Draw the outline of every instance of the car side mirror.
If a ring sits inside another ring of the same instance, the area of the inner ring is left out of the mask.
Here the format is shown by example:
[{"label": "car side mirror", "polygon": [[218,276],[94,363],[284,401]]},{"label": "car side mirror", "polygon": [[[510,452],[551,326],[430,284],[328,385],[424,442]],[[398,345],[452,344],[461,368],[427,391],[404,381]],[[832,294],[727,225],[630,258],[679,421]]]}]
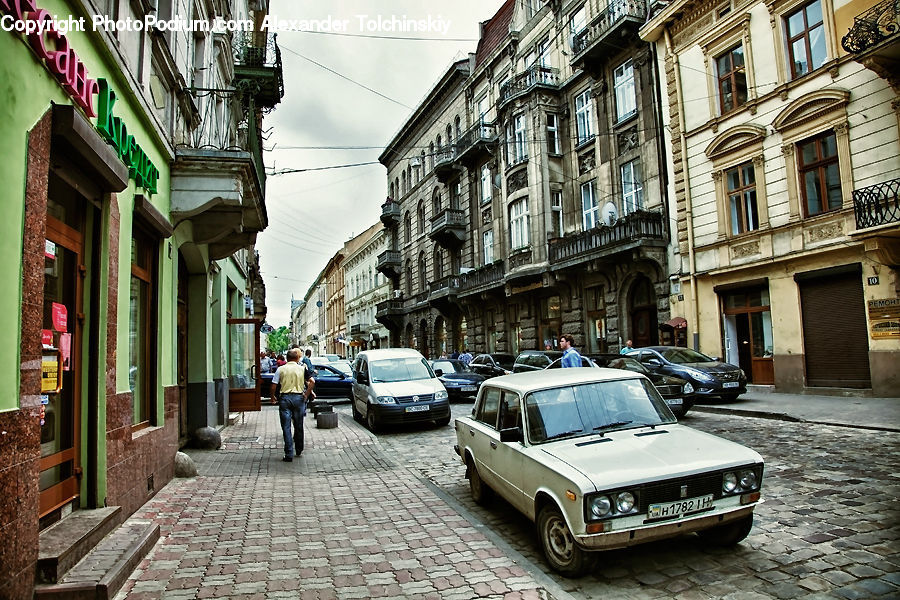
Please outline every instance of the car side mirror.
[{"label": "car side mirror", "polygon": [[519,427],[500,429],[500,442],[524,442],[523,430]]},{"label": "car side mirror", "polygon": [[437,378],[443,376],[443,370],[439,369],[435,369],[434,372]]},{"label": "car side mirror", "polygon": [[711,357],[713,361],[719,362],[721,361],[721,357],[717,356],[713,357]]},{"label": "car side mirror", "polygon": [[367,376],[361,373],[357,375],[356,380],[359,384],[363,385],[367,385],[369,384],[369,380]]},{"label": "car side mirror", "polygon": [[652,358],[647,361],[647,364],[653,366],[657,367],[661,366],[662,363],[657,359],[656,358]]}]

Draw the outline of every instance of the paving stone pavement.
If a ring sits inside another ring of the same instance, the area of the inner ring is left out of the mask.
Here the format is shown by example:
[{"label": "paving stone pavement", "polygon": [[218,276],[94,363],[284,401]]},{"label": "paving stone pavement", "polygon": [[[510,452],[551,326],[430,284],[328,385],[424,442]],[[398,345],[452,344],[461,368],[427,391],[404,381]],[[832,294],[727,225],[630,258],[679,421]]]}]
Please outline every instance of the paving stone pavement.
[{"label": "paving stone pavement", "polygon": [[275,407],[264,407],[260,413],[249,413],[222,432],[223,446],[219,451],[189,451],[201,474],[198,478],[173,480],[131,518],[159,522],[162,536],[150,555],[136,569],[116,598],[134,600],[154,598],[311,598],[336,599],[392,597],[465,599],[472,598],[545,599],[551,596],[501,548],[438,497],[416,472],[387,456],[375,438],[344,412],[337,429],[316,429],[314,419],[305,419],[305,452],[291,463],[282,463],[281,434]]},{"label": "paving stone pavement", "polygon": [[[462,464],[451,448],[456,440],[452,426],[438,429],[398,428],[379,434],[379,442],[391,457],[419,472],[447,495],[472,522],[480,522],[527,560],[521,563],[532,572],[541,571],[559,587],[552,592],[579,598],[674,598],[680,600],[708,598],[749,599],[900,598],[900,439],[898,433],[708,413],[693,413],[683,420],[684,424],[748,445],[761,453],[767,462],[763,488],[764,503],[757,509],[754,529],[744,542],[733,549],[707,549],[695,535],[604,553],[598,572],[573,581],[553,574],[544,563],[533,525],[506,502],[497,499],[488,509],[472,503]],[[469,413],[472,403],[452,405],[454,417]]]}]

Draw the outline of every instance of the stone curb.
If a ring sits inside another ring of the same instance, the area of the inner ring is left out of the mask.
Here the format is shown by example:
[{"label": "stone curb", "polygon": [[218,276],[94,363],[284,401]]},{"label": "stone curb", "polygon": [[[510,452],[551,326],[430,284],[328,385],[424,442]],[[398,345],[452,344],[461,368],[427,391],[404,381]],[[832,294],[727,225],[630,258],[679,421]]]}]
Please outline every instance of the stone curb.
[{"label": "stone curb", "polygon": [[900,427],[867,425],[817,420],[809,420],[792,416],[785,413],[762,411],[757,411],[698,405],[694,405],[690,411],[718,414],[727,414],[753,418],[758,418],[791,422],[816,424],[849,428],[900,433]]}]

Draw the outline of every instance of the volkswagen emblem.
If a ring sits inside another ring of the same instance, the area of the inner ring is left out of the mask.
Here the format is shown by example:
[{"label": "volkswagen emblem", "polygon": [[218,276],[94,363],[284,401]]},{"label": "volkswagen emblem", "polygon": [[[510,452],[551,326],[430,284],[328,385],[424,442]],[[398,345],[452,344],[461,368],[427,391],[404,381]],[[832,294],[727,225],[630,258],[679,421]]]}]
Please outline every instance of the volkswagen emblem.
[{"label": "volkswagen emblem", "polygon": [[412,398],[413,403],[414,402],[418,402],[419,401],[419,397],[418,395],[414,395]]},{"label": "volkswagen emblem", "polygon": [[680,488],[680,497],[682,498],[686,498],[688,494],[688,486],[683,484]]}]

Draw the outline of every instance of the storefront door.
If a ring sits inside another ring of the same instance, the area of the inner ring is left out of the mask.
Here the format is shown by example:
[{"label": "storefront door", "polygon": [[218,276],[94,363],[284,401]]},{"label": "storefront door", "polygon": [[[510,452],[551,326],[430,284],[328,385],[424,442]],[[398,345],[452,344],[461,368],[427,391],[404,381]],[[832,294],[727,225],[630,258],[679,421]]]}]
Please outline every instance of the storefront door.
[{"label": "storefront door", "polygon": [[73,191],[51,176],[50,193],[46,229],[43,312],[43,332],[44,356],[52,362],[61,361],[61,376],[57,382],[58,392],[42,391],[44,414],[41,427],[40,492],[40,517],[44,516],[78,498],[80,474],[79,448],[80,430],[79,423],[82,356],[80,351],[83,325],[84,237],[84,217],[86,210]]},{"label": "storefront door", "polygon": [[750,383],[768,385],[774,384],[773,339],[768,290],[764,288],[735,291],[724,296],[725,361],[739,366],[747,373]]},{"label": "storefront door", "polygon": [[259,372],[259,321],[252,319],[227,319],[229,350],[228,371],[229,389],[229,411],[240,412],[261,410],[261,400]]}]

